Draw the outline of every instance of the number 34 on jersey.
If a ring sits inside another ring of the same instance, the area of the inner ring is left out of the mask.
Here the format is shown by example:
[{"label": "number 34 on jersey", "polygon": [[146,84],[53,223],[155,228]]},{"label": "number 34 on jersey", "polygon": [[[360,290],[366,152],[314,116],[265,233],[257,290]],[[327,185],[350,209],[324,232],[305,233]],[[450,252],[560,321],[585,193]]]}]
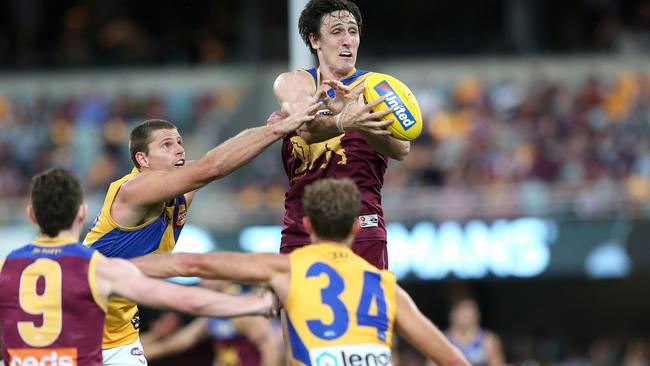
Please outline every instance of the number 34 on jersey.
[{"label": "number 34 on jersey", "polygon": [[297,365],[345,365],[354,360],[360,360],[352,364],[365,365],[366,360],[369,364],[390,365],[390,347],[396,313],[395,296],[396,280],[392,273],[377,269],[352,253],[349,249],[336,245],[321,244],[308,246],[295,251],[291,255],[291,286],[285,305],[288,315],[289,338],[292,356]]}]

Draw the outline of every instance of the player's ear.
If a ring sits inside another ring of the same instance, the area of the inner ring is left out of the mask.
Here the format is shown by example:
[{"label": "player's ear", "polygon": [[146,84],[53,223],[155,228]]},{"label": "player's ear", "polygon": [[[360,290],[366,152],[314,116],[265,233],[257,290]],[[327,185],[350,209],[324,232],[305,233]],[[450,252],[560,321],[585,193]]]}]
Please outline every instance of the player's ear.
[{"label": "player's ear", "polygon": [[314,229],[310,219],[306,216],[304,216],[302,220],[303,224],[304,227],[306,232],[311,235],[312,234],[314,233]]},{"label": "player's ear", "polygon": [[317,50],[320,48],[318,36],[316,34],[312,33],[310,33],[309,36],[309,40],[312,48],[316,50]]},{"label": "player's ear", "polygon": [[32,223],[36,225],[38,225],[38,224],[33,207],[32,205],[29,205],[26,210],[27,211],[27,215]]},{"label": "player's ear", "polygon": [[360,230],[361,228],[359,219],[355,219],[353,222],[351,230],[351,234],[354,236],[356,236]]},{"label": "player's ear", "polygon": [[135,158],[138,163],[140,167],[149,167],[147,158],[145,153],[143,152],[138,152],[135,154]]},{"label": "player's ear", "polygon": [[85,220],[87,215],[88,207],[86,203],[82,203],[79,208],[77,213],[76,220],[79,222],[83,223]]}]

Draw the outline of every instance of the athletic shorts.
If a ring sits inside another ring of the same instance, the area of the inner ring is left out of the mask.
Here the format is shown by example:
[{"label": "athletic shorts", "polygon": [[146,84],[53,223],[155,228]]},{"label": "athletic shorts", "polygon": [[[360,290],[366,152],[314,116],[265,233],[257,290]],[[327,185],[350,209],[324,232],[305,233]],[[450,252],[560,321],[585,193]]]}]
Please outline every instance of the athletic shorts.
[{"label": "athletic shorts", "polygon": [[136,342],[130,344],[102,350],[102,353],[104,366],[147,366],[147,361],[144,354],[142,345],[138,339]]},{"label": "athletic shorts", "polygon": [[[387,242],[384,240],[367,240],[353,243],[352,248],[353,252],[363,258],[371,264],[380,269],[388,269],[388,261]],[[280,248],[280,252],[283,254],[288,254],[298,248],[302,247],[302,245],[296,245],[294,246],[285,246]]]}]

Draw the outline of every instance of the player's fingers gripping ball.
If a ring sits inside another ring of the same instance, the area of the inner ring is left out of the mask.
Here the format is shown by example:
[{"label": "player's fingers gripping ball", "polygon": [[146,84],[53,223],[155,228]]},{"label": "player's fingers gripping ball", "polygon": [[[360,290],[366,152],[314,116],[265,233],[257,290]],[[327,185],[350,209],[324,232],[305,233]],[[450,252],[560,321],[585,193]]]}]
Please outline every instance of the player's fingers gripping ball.
[{"label": "player's fingers gripping ball", "polygon": [[388,109],[393,107],[393,112],[383,117],[383,120],[394,119],[393,123],[387,127],[394,137],[403,140],[413,140],[419,136],[422,130],[423,124],[422,115],[417,100],[409,88],[403,83],[390,75],[378,73],[373,73],[365,79],[365,86],[363,94],[367,103],[382,96],[386,96],[386,100],[373,108],[375,112]]}]

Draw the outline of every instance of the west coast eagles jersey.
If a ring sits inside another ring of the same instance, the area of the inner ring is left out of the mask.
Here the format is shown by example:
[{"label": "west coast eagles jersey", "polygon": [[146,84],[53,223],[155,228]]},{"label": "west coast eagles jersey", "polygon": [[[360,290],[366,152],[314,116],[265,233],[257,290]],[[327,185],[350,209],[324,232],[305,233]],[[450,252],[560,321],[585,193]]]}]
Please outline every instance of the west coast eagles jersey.
[{"label": "west coast eagles jersey", "polygon": [[396,316],[396,278],[391,272],[377,269],[346,247],[330,243],[321,243],[306,246],[298,249],[289,254],[291,266],[291,283],[284,307],[287,313],[291,365],[391,365],[391,345],[393,329]]},{"label": "west coast eagles jersey", "polygon": [[[101,212],[96,218],[84,240],[84,244],[96,249],[108,257],[116,257],[128,259],[152,253],[160,253],[169,252],[173,249],[185,223],[186,214],[189,203],[185,196],[180,196],[174,199],[172,203],[166,205],[160,215],[136,227],[122,227],[114,221],[110,213],[113,202],[120,187],[138,174],[138,170],[134,168],[131,173],[112,183],[109,187]],[[111,297],[108,308],[104,332],[103,347],[105,349],[133,343],[137,340],[139,325],[138,310],[136,304],[126,299],[118,297]]]}]

